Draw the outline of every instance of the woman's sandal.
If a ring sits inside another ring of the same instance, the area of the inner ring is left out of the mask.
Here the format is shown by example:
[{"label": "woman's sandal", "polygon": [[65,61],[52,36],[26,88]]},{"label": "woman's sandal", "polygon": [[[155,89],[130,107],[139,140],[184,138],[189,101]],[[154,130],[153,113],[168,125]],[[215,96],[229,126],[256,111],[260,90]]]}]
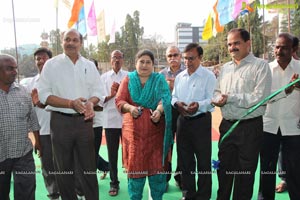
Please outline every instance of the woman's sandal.
[{"label": "woman's sandal", "polygon": [[109,195],[112,196],[117,196],[118,194],[119,188],[113,187],[111,187],[109,191]]}]

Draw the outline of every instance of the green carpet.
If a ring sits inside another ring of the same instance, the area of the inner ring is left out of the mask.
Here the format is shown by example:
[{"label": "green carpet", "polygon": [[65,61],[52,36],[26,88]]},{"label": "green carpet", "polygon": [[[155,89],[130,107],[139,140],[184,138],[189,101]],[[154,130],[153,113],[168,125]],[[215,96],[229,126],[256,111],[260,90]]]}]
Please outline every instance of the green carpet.
[{"label": "green carpet", "polygon": [[[110,180],[108,175],[105,180],[100,180],[99,178],[101,174],[99,172],[98,177],[100,200],[128,200],[129,198],[127,190],[127,179],[126,174],[123,173],[123,169],[121,167],[117,170],[119,170],[120,188],[119,195],[115,197],[111,197],[108,195],[109,185]],[[47,192],[44,185],[43,178],[41,173],[37,173],[36,177],[37,181],[36,196],[36,200],[47,200]],[[168,192],[164,196],[163,200],[179,200],[181,196],[181,192],[175,185],[174,180],[172,176]],[[215,172],[212,176],[213,180],[212,195],[211,199],[213,200],[217,198],[216,197],[218,187],[217,174]],[[253,200],[257,199],[258,188],[259,174],[257,170],[253,195]],[[286,192],[280,194],[276,194],[276,200],[285,200],[289,199],[288,193]],[[212,156],[213,160],[217,158],[217,153],[218,149],[217,146],[217,142],[213,142]],[[100,153],[107,161],[107,150],[106,146],[102,146],[100,152]],[[146,200],[148,199],[148,186],[146,181],[146,186],[145,184],[143,199]],[[40,160],[35,155],[36,167],[38,172],[42,171],[41,170],[40,165]],[[119,152],[119,164],[118,166],[121,166],[121,149]],[[13,185],[11,186],[12,190],[10,195],[12,200],[13,194]],[[175,161],[176,152],[174,155],[173,160]],[[277,183],[280,181],[278,178]],[[177,162],[172,162],[175,163]]]}]

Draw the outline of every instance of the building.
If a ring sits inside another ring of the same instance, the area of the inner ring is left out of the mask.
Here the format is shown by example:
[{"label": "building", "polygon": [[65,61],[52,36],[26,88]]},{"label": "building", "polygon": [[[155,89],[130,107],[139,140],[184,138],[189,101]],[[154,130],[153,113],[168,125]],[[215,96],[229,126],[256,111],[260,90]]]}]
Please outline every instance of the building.
[{"label": "building", "polygon": [[184,48],[187,44],[194,42],[195,43],[203,44],[206,44],[207,42],[206,40],[202,40],[202,34],[204,27],[205,26],[198,26],[193,27],[191,23],[177,23],[175,33],[175,40],[176,46],[178,46],[181,52]]}]

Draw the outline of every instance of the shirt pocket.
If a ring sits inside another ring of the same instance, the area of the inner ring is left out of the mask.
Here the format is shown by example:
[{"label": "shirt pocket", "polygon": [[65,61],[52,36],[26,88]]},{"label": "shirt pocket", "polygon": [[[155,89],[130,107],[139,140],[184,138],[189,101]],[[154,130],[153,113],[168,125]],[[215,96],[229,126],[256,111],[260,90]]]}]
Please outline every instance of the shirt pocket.
[{"label": "shirt pocket", "polygon": [[14,113],[16,113],[16,118],[19,120],[23,120],[27,119],[27,118],[29,114],[30,109],[29,107],[29,103],[26,101],[22,102],[18,101],[13,105],[12,105]]}]

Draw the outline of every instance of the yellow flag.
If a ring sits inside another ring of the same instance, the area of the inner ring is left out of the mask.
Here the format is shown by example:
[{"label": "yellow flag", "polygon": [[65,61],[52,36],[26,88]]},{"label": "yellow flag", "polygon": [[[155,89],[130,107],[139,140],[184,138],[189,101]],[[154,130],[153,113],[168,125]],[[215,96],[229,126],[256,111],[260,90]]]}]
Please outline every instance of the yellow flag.
[{"label": "yellow flag", "polygon": [[105,22],[105,14],[103,9],[98,16],[97,19],[97,25],[98,41],[100,42],[104,42],[106,38]]},{"label": "yellow flag", "polygon": [[211,15],[210,13],[205,24],[205,26],[203,30],[202,37],[203,40],[207,40],[211,38],[213,34],[212,29],[212,20]]}]

